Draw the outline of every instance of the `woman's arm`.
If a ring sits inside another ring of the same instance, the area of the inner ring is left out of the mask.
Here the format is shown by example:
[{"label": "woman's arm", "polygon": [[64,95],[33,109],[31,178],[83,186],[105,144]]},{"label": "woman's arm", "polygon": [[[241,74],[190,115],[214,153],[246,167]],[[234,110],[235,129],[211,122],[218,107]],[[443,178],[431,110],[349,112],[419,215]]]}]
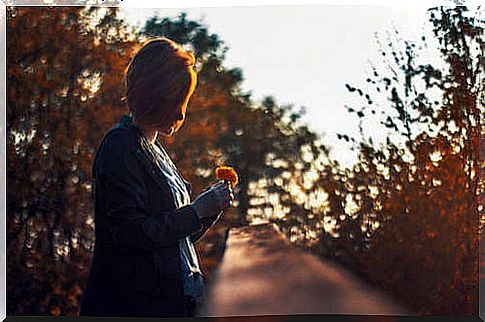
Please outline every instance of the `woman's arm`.
[{"label": "woman's arm", "polygon": [[199,231],[194,233],[190,236],[192,243],[196,243],[198,241],[204,236],[208,229],[214,225],[215,225],[222,215],[222,211],[220,214],[214,216],[202,218],[201,221],[203,228]]},{"label": "woman's arm", "polygon": [[174,245],[180,239],[199,231],[203,228],[202,224],[194,209],[190,205],[174,210],[166,210],[162,213],[156,214],[149,214],[146,210],[146,202],[149,192],[143,178],[143,170],[134,154],[136,150],[136,142],[131,134],[123,130],[115,130],[106,140],[103,145],[99,161],[97,174],[101,187],[101,198],[105,203],[104,207],[105,211],[107,228],[113,240],[117,244],[144,250],[156,248],[166,245]]}]

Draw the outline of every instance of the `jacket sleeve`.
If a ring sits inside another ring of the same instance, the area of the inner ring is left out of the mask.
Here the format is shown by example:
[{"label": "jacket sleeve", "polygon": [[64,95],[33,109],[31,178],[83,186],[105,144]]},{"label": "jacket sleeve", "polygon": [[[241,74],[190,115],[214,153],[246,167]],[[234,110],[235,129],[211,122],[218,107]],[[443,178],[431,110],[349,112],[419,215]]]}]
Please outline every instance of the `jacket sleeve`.
[{"label": "jacket sleeve", "polygon": [[208,229],[214,225],[215,225],[222,215],[222,211],[221,213],[215,216],[207,217],[201,219],[202,227],[203,227],[200,231],[193,233],[190,237],[192,243],[196,243],[198,241],[204,236]]},{"label": "jacket sleeve", "polygon": [[143,179],[143,169],[134,154],[136,150],[136,142],[130,133],[122,131],[114,131],[105,141],[102,148],[102,156],[99,161],[97,174],[101,187],[104,203],[106,225],[113,242],[117,245],[125,245],[131,248],[147,250],[167,245],[174,245],[180,239],[190,235],[202,229],[202,224],[194,209],[190,206],[186,206],[173,210],[168,208],[161,213],[151,214],[147,212],[146,202],[148,194],[147,187]]}]

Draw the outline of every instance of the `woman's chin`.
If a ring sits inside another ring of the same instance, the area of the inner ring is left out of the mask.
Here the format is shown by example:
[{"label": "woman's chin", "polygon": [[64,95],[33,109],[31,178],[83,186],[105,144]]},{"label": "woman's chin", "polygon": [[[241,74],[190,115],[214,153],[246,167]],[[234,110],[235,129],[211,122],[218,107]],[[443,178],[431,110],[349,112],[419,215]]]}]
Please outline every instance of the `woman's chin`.
[{"label": "woman's chin", "polygon": [[165,137],[172,137],[175,132],[175,130],[173,127],[167,130],[157,132],[162,136]]}]

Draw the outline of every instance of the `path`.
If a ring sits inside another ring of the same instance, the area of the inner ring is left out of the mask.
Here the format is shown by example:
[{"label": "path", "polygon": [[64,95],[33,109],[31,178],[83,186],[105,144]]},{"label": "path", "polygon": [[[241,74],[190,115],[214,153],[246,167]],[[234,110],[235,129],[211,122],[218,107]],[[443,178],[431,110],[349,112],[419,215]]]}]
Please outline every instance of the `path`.
[{"label": "path", "polygon": [[347,272],[329,262],[325,262],[296,248],[288,240],[274,224],[264,224],[256,226],[248,226],[230,229],[223,259],[208,288],[207,301],[198,312],[197,316],[224,316],[290,314],[357,314],[404,315],[410,313],[395,304],[390,300],[364,284]]}]

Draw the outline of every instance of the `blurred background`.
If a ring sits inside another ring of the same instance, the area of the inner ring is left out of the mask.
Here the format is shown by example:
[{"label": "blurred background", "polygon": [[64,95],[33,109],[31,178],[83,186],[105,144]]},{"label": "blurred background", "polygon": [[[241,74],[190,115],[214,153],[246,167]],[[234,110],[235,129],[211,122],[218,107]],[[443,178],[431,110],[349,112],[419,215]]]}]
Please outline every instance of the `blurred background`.
[{"label": "blurred background", "polygon": [[484,131],[479,120],[484,111],[483,8],[456,4],[430,8],[319,5],[168,9],[49,6],[35,7],[6,7],[7,38],[7,315],[78,315],[94,245],[94,205],[91,166],[101,137],[127,112],[122,81],[124,70],[136,49],[150,36],[167,36],[196,54],[199,82],[187,113],[187,122],[177,135],[164,143],[183,174],[193,184],[195,196],[215,179],[214,170],[217,165],[233,165],[240,177],[235,204],[196,246],[201,254],[203,270],[209,281],[223,254],[224,236],[228,228],[266,222],[276,223],[297,247],[342,265],[404,305],[423,315],[478,315],[479,241],[484,218],[483,203]]}]

